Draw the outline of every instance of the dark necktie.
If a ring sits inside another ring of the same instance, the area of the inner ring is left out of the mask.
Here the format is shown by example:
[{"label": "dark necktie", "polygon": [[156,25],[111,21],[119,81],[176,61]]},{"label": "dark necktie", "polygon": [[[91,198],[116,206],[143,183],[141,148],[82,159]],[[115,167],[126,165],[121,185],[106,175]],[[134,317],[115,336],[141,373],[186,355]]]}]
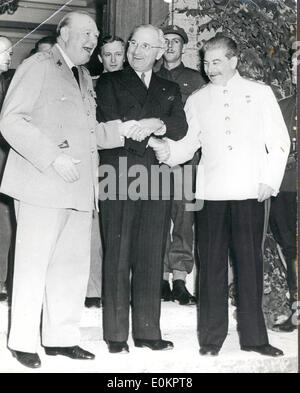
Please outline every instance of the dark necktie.
[{"label": "dark necktie", "polygon": [[144,71],[141,75],[141,79],[146,88],[148,88],[145,80],[145,74]]},{"label": "dark necktie", "polygon": [[72,69],[72,71],[77,82],[79,87],[80,87],[80,83],[79,76],[78,68],[75,66],[73,66]]}]

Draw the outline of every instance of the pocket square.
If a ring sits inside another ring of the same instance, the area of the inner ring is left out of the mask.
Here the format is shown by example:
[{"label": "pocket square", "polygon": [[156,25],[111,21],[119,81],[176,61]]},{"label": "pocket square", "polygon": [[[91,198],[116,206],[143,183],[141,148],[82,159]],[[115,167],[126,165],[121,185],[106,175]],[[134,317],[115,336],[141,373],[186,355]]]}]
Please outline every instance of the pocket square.
[{"label": "pocket square", "polygon": [[61,149],[69,148],[69,144],[67,140],[64,141],[60,144],[57,146]]}]

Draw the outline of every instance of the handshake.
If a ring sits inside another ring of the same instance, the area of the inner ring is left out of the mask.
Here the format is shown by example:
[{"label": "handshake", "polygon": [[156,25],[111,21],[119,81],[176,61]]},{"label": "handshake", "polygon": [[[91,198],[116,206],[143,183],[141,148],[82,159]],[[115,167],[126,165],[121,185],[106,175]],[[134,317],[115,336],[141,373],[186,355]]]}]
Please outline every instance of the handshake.
[{"label": "handshake", "polygon": [[161,136],[165,135],[166,131],[166,127],[164,123],[159,119],[155,118],[150,118],[137,121],[129,121],[122,123],[121,128],[121,132],[122,136],[141,142],[148,137],[151,136],[148,142],[148,147],[150,147],[154,150],[157,160],[161,163],[165,161],[169,158],[170,154],[169,144],[166,139],[155,138],[154,136]]},{"label": "handshake", "polygon": [[166,132],[166,127],[164,123],[160,119],[154,118],[148,118],[150,119],[145,119],[138,121],[133,120],[125,122],[120,125],[120,132],[123,137],[129,138],[136,141],[141,142],[151,135],[159,136],[163,136]]}]

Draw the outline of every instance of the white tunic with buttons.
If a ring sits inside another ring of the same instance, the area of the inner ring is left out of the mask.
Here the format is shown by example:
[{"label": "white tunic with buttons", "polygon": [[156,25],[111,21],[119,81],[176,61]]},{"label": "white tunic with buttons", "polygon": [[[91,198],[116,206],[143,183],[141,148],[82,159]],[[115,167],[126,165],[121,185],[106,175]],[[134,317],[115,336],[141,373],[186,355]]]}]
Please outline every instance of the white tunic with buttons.
[{"label": "white tunic with buttons", "polygon": [[277,195],[282,180],[290,146],[289,136],[278,104],[271,88],[263,84],[245,79],[236,72],[225,87],[210,83],[194,93],[188,99],[185,107],[189,128],[187,135],[180,141],[176,142],[169,140],[171,155],[166,163],[172,166],[185,162],[192,157],[196,150],[202,147],[202,157],[198,168],[196,192],[196,198],[206,200],[233,200],[256,199],[258,195],[259,183],[270,185],[274,190],[273,195]]}]

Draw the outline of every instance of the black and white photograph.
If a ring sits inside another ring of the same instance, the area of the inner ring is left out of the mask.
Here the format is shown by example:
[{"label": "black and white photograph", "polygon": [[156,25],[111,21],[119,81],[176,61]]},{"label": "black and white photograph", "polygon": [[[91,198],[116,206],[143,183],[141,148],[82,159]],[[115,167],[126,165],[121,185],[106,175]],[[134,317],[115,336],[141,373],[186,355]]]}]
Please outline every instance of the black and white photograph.
[{"label": "black and white photograph", "polygon": [[196,387],[198,374],[230,373],[299,374],[298,328],[300,320],[298,268],[298,186],[297,71],[300,62],[300,39],[297,35],[297,0],[0,0],[0,374],[101,373],[103,391],[117,390],[140,391],[172,389],[186,391]]}]

